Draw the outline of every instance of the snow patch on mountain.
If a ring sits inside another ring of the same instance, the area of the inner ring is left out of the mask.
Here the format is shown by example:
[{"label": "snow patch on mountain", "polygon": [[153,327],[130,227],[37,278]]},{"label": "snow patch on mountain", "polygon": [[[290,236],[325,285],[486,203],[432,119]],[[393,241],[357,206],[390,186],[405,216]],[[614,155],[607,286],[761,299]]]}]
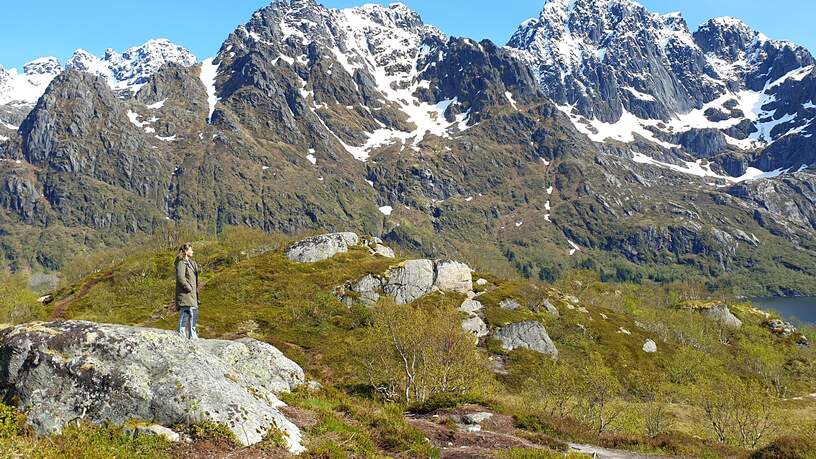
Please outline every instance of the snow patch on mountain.
[{"label": "snow patch on mountain", "polygon": [[208,105],[209,107],[207,121],[210,122],[216,106],[218,100],[216,89],[216,81],[218,72],[219,64],[215,63],[215,58],[207,58],[201,63],[200,78],[206,89]]},{"label": "snow patch on mountain", "polygon": [[711,170],[711,163],[704,160],[699,159],[695,161],[684,161],[681,165],[664,162],[656,160],[648,156],[638,152],[632,152],[634,162],[642,164],[647,164],[669,169],[682,173],[702,177],[709,177],[722,180],[733,183],[737,183],[745,181],[776,177],[790,171],[786,169],[779,169],[769,172],[765,172],[753,167],[749,167],[743,175],[739,177],[732,177],[719,174]]}]

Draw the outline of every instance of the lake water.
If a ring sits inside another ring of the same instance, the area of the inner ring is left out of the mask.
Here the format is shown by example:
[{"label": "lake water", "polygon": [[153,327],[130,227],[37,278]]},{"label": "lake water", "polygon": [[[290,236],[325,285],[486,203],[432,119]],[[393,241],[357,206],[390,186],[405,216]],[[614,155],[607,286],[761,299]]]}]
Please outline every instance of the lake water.
[{"label": "lake water", "polygon": [[750,300],[757,306],[762,309],[772,309],[780,313],[786,320],[796,319],[811,324],[816,324],[816,297],[772,297],[768,298],[755,298]]}]

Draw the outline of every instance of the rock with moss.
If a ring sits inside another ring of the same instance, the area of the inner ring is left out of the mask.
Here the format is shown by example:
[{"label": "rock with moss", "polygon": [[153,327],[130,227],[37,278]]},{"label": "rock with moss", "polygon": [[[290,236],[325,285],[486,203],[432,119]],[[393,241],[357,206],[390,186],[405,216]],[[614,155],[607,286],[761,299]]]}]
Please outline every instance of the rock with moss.
[{"label": "rock with moss", "polygon": [[510,350],[521,348],[529,349],[549,356],[556,360],[558,356],[558,351],[548,334],[545,327],[539,322],[534,320],[529,320],[521,322],[515,323],[498,329],[495,333],[495,337],[501,341],[503,349]]},{"label": "rock with moss", "polygon": [[522,307],[521,306],[517,299],[509,298],[502,300],[499,304],[499,305],[502,309],[511,310],[517,310]]},{"label": "rock with moss", "polygon": [[450,291],[463,293],[467,293],[473,291],[472,276],[472,271],[470,267],[463,263],[451,260],[442,260],[435,263],[435,269],[436,273],[433,285],[436,288],[443,291]]},{"label": "rock with moss", "polygon": [[734,328],[738,328],[742,326],[742,321],[732,314],[727,305],[719,303],[705,310],[704,314],[710,319],[725,326]]},{"label": "rock with moss", "polygon": [[356,233],[348,232],[332,233],[310,237],[297,242],[287,249],[286,255],[290,260],[302,263],[311,263],[328,259],[340,253],[348,252],[349,248],[360,244],[360,238]]},{"label": "rock with moss", "polygon": [[483,319],[478,316],[474,314],[462,321],[462,329],[475,335],[477,339],[488,335],[489,333],[488,328],[486,324]]},{"label": "rock with moss", "polygon": [[0,398],[17,401],[20,408],[26,412],[28,421],[39,433],[59,432],[70,422],[80,419],[102,424],[106,422],[121,425],[135,418],[162,425],[189,424],[205,421],[225,425],[241,444],[250,445],[261,441],[268,431],[277,430],[285,433],[288,450],[295,452],[302,451],[300,430],[278,410],[283,404],[276,394],[290,390],[304,383],[303,370],[272,346],[250,339],[235,341],[203,340],[189,341],[172,331],[78,321],[24,324],[0,330]]},{"label": "rock with moss", "polygon": [[550,315],[556,318],[560,318],[560,314],[557,308],[547,299],[545,299],[540,305],[540,309],[546,310]]},{"label": "rock with moss", "polygon": [[346,306],[351,306],[356,300],[367,306],[372,306],[378,302],[383,285],[383,281],[380,277],[369,274],[355,282],[349,282],[342,289],[339,298]]},{"label": "rock with moss", "polygon": [[435,267],[433,261],[426,259],[421,259],[417,260],[409,260],[396,267],[390,269],[387,275],[387,282],[384,288],[385,293],[393,298],[397,304],[406,304],[414,301],[431,292],[433,288],[435,279]]}]

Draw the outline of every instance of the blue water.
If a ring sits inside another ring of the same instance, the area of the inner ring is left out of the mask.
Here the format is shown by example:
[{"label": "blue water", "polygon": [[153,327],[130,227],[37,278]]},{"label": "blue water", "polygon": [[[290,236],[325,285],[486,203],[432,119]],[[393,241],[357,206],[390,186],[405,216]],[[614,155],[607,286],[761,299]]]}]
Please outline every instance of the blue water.
[{"label": "blue water", "polygon": [[816,325],[816,297],[771,297],[767,298],[754,298],[750,300],[760,309],[771,309],[779,313],[787,320],[797,319],[803,322]]}]

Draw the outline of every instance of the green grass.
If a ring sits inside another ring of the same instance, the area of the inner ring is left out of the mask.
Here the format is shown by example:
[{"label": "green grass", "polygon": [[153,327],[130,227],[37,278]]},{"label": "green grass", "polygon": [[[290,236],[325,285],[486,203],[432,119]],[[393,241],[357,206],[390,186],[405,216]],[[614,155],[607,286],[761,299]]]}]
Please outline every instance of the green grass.
[{"label": "green grass", "polygon": [[[303,389],[283,397],[286,402],[316,418],[314,423],[304,428],[309,454],[315,457],[436,457],[437,452],[404,420],[403,411],[427,412],[474,402],[514,418],[520,435],[607,445],[651,453],[717,457],[749,454],[745,448],[717,445],[695,398],[717,374],[757,383],[772,397],[787,397],[816,392],[816,349],[796,346],[792,341],[775,337],[761,325],[764,319],[745,304],[708,294],[706,287],[689,281],[670,285],[601,282],[596,272],[570,271],[553,284],[504,279],[480,273],[490,282],[478,299],[484,306],[485,319],[491,329],[522,320],[541,320],[559,349],[558,363],[526,350],[503,351],[495,340],[487,340],[483,352],[502,364],[503,372],[488,375],[494,382],[481,393],[431,399],[422,406],[409,407],[386,403],[372,391],[360,367],[360,348],[375,314],[363,305],[345,306],[334,295],[335,288],[370,273],[380,274],[402,259],[388,260],[358,249],[315,264],[291,263],[283,254],[284,240],[251,234],[228,235],[221,239],[195,242],[196,258],[204,270],[199,334],[204,337],[229,339],[248,336],[270,342],[304,367],[309,378],[318,380],[325,388],[317,393]],[[81,277],[55,294],[56,302],[41,307],[21,286],[22,277],[3,286],[15,300],[4,303],[7,323],[47,317],[59,303],[65,305],[62,317],[174,329],[176,313],[166,307],[173,299],[173,251],[145,245]],[[120,439],[111,428],[85,428],[42,440],[19,432],[0,440],[6,451],[41,451],[43,457],[57,457],[50,452],[95,449],[121,457],[120,448],[160,455],[167,453],[166,445],[135,439]],[[593,430],[587,405],[592,397],[586,386],[598,372],[609,375],[615,405],[624,413],[602,436]],[[647,439],[640,413],[646,401],[665,403],[672,423],[661,436]],[[716,300],[725,301],[744,324],[739,330],[720,329],[696,310]],[[464,295],[438,292],[418,300],[414,307],[456,309]],[[805,416],[816,404],[808,400],[778,406],[780,417]],[[558,415],[552,408],[556,395],[545,389],[571,386],[569,409]],[[556,306],[562,316],[557,319],[538,306],[546,299]],[[550,452],[518,450],[505,457],[536,457]],[[498,305],[507,298],[517,299],[522,307],[512,312]],[[659,352],[648,355],[641,348],[646,338],[655,340]],[[780,434],[798,434],[797,427],[780,423]],[[814,339],[814,328],[804,328],[802,333]],[[277,442],[271,437],[264,446],[274,448]]]}]

